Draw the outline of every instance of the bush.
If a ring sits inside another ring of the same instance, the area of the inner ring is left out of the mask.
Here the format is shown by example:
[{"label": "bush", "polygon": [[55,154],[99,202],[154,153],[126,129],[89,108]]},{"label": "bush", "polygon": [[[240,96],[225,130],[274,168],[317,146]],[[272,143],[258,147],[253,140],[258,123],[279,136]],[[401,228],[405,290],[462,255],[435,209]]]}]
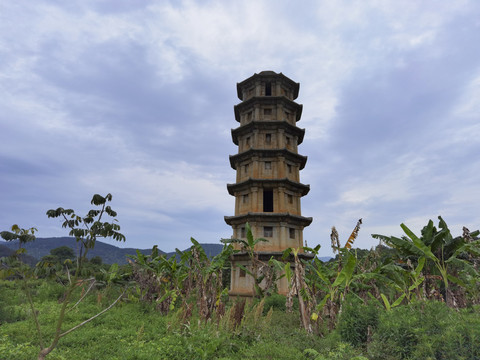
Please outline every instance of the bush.
[{"label": "bush", "polygon": [[53,281],[44,280],[38,287],[36,295],[35,300],[41,302],[53,300],[56,301],[61,298],[62,298],[64,294],[66,289],[63,285]]},{"label": "bush", "polygon": [[480,321],[479,316],[480,312],[473,309],[468,310],[464,309],[457,312],[448,307],[450,321],[441,328],[441,331],[437,328],[435,332],[431,332],[422,336],[420,344],[413,353],[413,357],[418,358],[425,358],[430,357],[441,360],[458,359],[472,360],[480,358]]},{"label": "bush", "polygon": [[264,307],[264,314],[265,314],[273,307],[274,311],[275,310],[285,311],[286,309],[285,302],[286,304],[286,297],[283,295],[278,294],[274,294],[265,298]]},{"label": "bush", "polygon": [[34,359],[38,352],[38,348],[32,345],[31,343],[17,344],[12,343],[8,335],[0,335],[0,354],[2,357],[2,359],[17,360],[23,360]]},{"label": "bush", "polygon": [[19,291],[15,290],[14,286],[16,282],[7,280],[5,281],[0,281],[0,324],[5,323],[9,323],[18,321],[26,319],[27,315],[22,306],[18,305],[24,302],[23,294]]},{"label": "bush", "polygon": [[377,327],[379,323],[379,318],[381,310],[378,304],[371,301],[365,305],[361,300],[355,297],[349,297],[344,303],[337,328],[342,340],[356,346],[362,345],[366,344],[373,332]]},{"label": "bush", "polygon": [[5,323],[9,323],[24,320],[28,317],[24,309],[20,306],[14,305],[10,305],[6,306],[0,305],[0,324]]},{"label": "bush", "polygon": [[385,360],[394,359],[472,359],[480,359],[480,311],[474,308],[469,310],[465,309],[458,312],[440,302],[428,301],[398,307],[384,313],[380,318],[380,323],[373,337],[373,341],[368,348],[368,352],[372,360],[379,359]]},{"label": "bush", "polygon": [[339,342],[335,348],[330,350],[326,350],[319,352],[313,349],[305,349],[303,353],[305,359],[318,360],[369,360],[361,355],[357,355],[356,352],[349,344],[345,343]]}]

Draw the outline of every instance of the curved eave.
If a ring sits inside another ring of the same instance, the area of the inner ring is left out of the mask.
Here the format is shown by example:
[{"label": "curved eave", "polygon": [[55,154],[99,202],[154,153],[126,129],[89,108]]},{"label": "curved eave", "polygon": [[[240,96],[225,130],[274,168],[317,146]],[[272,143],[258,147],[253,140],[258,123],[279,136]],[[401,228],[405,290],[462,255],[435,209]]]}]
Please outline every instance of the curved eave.
[{"label": "curved eave", "polygon": [[272,71],[263,71],[258,74],[256,73],[250,77],[237,84],[237,95],[240,100],[242,100],[242,88],[249,87],[251,83],[255,83],[256,80],[277,80],[279,79],[293,89],[293,96],[295,100],[298,96],[300,84],[295,82],[280,72],[281,73],[276,73]]},{"label": "curved eave", "polygon": [[[287,258],[283,260],[284,252],[282,251],[253,251],[258,257],[259,260],[269,261],[273,257],[281,261],[286,261],[290,262],[293,267],[294,259],[294,254],[289,254]],[[250,255],[248,252],[240,250],[240,251],[231,255],[230,259],[235,262],[236,261],[246,261],[250,260]],[[300,258],[308,261],[313,259],[316,256],[312,253],[307,253],[303,252],[303,253],[300,252],[296,255]]]},{"label": "curved eave", "polygon": [[230,195],[234,196],[236,192],[248,189],[255,186],[264,188],[269,186],[277,186],[282,185],[290,190],[298,192],[303,196],[307,195],[310,190],[310,186],[308,185],[293,181],[287,178],[279,179],[255,179],[249,178],[248,180],[238,183],[231,184],[227,184],[227,189]]},{"label": "curved eave", "polygon": [[261,97],[255,96],[234,106],[234,112],[236,121],[240,123],[240,112],[243,108],[247,108],[256,104],[271,105],[275,105],[279,103],[286,104],[294,109],[296,114],[296,121],[300,121],[301,116],[303,108],[303,105],[297,103],[291,100],[284,96],[277,96]]},{"label": "curved eave", "polygon": [[282,149],[254,149],[252,148],[248,150],[241,153],[229,156],[230,164],[233,169],[236,170],[236,164],[245,160],[251,158],[256,155],[263,158],[273,158],[278,156],[282,156],[286,159],[292,160],[300,165],[299,169],[302,170],[305,166],[308,157],[292,152],[286,148]]},{"label": "curved eave", "polygon": [[311,224],[314,218],[310,217],[304,217],[299,215],[295,215],[288,213],[263,213],[250,212],[241,215],[233,216],[225,216],[224,219],[227,224],[231,226],[234,225],[239,225],[243,224],[247,222],[251,223],[256,222],[264,223],[269,222],[278,222],[276,223],[284,222],[289,224],[293,224],[305,227]]},{"label": "curved eave", "polygon": [[232,140],[235,145],[239,145],[238,140],[239,135],[242,135],[250,133],[255,129],[266,130],[275,130],[281,128],[286,129],[288,133],[292,134],[297,136],[297,144],[299,145],[303,142],[305,131],[305,129],[300,128],[289,123],[285,121],[253,121],[247,124],[231,130]]}]

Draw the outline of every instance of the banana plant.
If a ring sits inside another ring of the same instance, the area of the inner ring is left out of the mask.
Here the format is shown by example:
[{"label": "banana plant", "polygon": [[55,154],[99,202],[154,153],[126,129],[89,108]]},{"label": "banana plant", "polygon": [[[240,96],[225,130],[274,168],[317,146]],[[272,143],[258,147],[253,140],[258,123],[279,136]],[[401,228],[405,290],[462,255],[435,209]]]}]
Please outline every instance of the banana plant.
[{"label": "banana plant", "polygon": [[196,287],[197,293],[197,304],[200,315],[205,321],[211,317],[215,308],[220,307],[222,296],[228,291],[223,288],[223,283],[222,279],[223,271],[227,264],[233,252],[233,247],[229,244],[225,244],[221,252],[211,259],[209,259],[201,245],[195,239],[191,238],[192,246],[190,250],[192,255],[192,265],[190,271],[194,278],[193,281]]},{"label": "banana plant", "polygon": [[137,292],[140,301],[156,302],[160,311],[167,313],[175,308],[175,304],[179,298],[184,303],[188,302],[185,295],[185,281],[189,274],[188,268],[190,259],[187,254],[180,258],[180,262],[177,262],[177,257],[173,256],[168,259],[165,254],[159,254],[156,246],[154,246],[150,255],[146,255],[137,250],[137,256],[128,256],[134,261],[131,263],[135,281],[137,284]]},{"label": "banana plant", "polygon": [[[325,294],[317,306],[316,310],[319,315],[326,308],[330,321],[328,326],[332,329],[333,328],[336,320],[336,314],[340,311],[341,305],[347,293],[352,280],[357,262],[356,256],[350,251],[343,251],[343,255],[344,263],[340,270],[337,274],[326,266],[320,260],[316,259],[313,268],[312,266],[313,273],[317,276],[325,290]],[[332,281],[333,276],[334,276],[334,280]]]},{"label": "banana plant", "polygon": [[425,279],[422,273],[422,270],[425,264],[425,257],[421,257],[418,262],[418,264],[415,269],[405,269],[397,265],[391,264],[382,267],[382,271],[389,273],[388,279],[390,280],[390,284],[395,288],[400,295],[393,303],[390,303],[387,296],[383,293],[380,294],[386,309],[389,310],[400,305],[404,299],[409,302],[415,298],[421,298],[419,287]]},{"label": "banana plant", "polygon": [[[309,265],[309,261],[302,261],[299,256],[300,251],[312,253],[316,257],[321,246],[319,245],[313,249],[308,247],[296,248],[289,248],[284,251],[282,257],[283,261],[279,261],[273,258],[269,262],[273,271],[280,274],[279,278],[286,277],[289,288],[289,293],[287,294],[286,305],[287,309],[291,309],[292,301],[293,296],[298,295],[300,319],[303,327],[309,333],[313,332],[312,320],[317,320],[313,312],[316,305],[316,300],[313,288],[308,285],[307,278],[305,274],[306,269]],[[293,257],[293,265],[286,260]]]},{"label": "banana plant", "polygon": [[[440,215],[438,229],[435,227],[432,220],[422,229],[420,237],[416,235],[403,223],[400,225],[407,236],[399,237],[372,234],[373,237],[396,249],[405,261],[409,259],[416,261],[424,257],[435,270],[439,272],[442,279],[445,292],[445,300],[448,306],[455,306],[455,301],[450,292],[450,282],[463,286],[465,285],[451,270],[454,264],[459,264],[459,259],[463,253],[478,254],[480,251],[480,244],[478,240],[467,242],[464,236],[453,237],[446,223]],[[478,236],[480,233],[478,230],[469,234],[472,238]]]},{"label": "banana plant", "polygon": [[248,268],[242,265],[238,265],[240,268],[253,278],[253,293],[260,297],[260,298],[264,296],[264,290],[261,285],[261,283],[264,278],[265,274],[260,274],[259,268],[268,265],[260,261],[258,257],[258,254],[255,250],[256,245],[261,242],[268,242],[268,240],[264,238],[254,238],[251,227],[247,222],[245,226],[246,232],[246,239],[222,239],[221,241],[225,244],[238,244],[242,247],[240,251],[246,252],[250,260],[251,266],[252,267]]},{"label": "banana plant", "polygon": [[195,298],[200,317],[206,321],[211,317],[215,309],[222,306],[221,302],[227,290],[223,288],[222,274],[233,252],[233,246],[225,245],[221,252],[211,259],[207,256],[203,248],[195,239],[191,238],[192,245],[189,250],[183,252],[176,249],[176,255],[168,258],[163,254],[159,255],[156,246],[152,250],[151,255],[145,255],[138,251],[136,256],[131,256],[134,276],[137,283],[137,294],[140,301],[155,301],[159,309],[166,313],[173,310],[179,303],[184,310],[185,317],[191,313],[192,305],[190,299]]}]

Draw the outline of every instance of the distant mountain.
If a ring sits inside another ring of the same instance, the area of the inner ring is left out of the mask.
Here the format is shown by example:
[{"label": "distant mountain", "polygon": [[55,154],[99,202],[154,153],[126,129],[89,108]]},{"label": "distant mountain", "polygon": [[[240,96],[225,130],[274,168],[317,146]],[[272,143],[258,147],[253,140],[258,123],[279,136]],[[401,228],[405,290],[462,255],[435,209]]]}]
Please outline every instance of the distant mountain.
[{"label": "distant mountain", "polygon": [[[0,244],[0,258],[3,257],[7,257],[11,255],[16,249],[15,250],[8,247]],[[27,264],[31,265],[32,266],[36,264],[37,260],[33,257],[29,255],[23,254],[20,255],[20,260]]]},{"label": "distant mountain", "polygon": [[[77,244],[74,238],[70,237],[61,237],[59,238],[36,238],[35,241],[25,244],[27,254],[39,260],[44,256],[50,254],[50,250],[63,246],[67,246],[71,248],[76,252],[77,250]],[[126,255],[135,255],[137,249],[133,248],[120,248],[112,245],[97,241],[93,250],[89,250],[87,257],[90,258],[97,256],[102,258],[104,263],[110,264],[114,263],[123,264],[127,264]],[[13,249],[18,249],[18,241],[7,242],[1,241],[0,246],[4,246]],[[151,253],[151,249],[139,249],[141,253],[149,255]],[[161,253],[165,252],[159,251]]]},{"label": "distant mountain", "polygon": [[[208,257],[213,257],[217,255],[221,252],[223,248],[223,244],[200,244],[203,249]],[[174,254],[172,253],[168,253],[167,255]]]},{"label": "distant mountain", "polygon": [[[37,261],[46,255],[50,254],[50,250],[63,246],[71,247],[76,253],[77,249],[77,244],[74,238],[70,237],[61,237],[59,238],[36,238],[35,241],[25,244],[28,256],[35,258]],[[101,257],[104,263],[110,264],[114,263],[123,264],[127,264],[127,255],[136,255],[137,248],[120,248],[113,245],[107,244],[97,240],[94,249],[89,250],[87,257],[90,258],[97,256]],[[201,244],[208,257],[213,257],[222,251],[223,244]],[[0,254],[4,253],[8,256],[6,248],[12,251],[18,249],[18,241],[5,242],[0,240]],[[142,254],[149,255],[151,252],[151,248],[149,249],[138,249]],[[159,249],[159,254],[165,254],[169,257],[176,255],[176,252],[165,253]],[[189,249],[184,249],[184,251]]]}]

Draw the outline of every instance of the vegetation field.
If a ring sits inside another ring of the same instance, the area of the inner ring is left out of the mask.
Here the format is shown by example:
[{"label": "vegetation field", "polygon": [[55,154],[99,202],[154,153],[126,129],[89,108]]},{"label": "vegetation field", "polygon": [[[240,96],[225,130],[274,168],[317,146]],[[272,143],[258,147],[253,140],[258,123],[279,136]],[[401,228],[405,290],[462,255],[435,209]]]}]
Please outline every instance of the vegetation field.
[{"label": "vegetation field", "polygon": [[[190,249],[169,257],[153,248],[149,255],[138,251],[126,265],[105,265],[100,257],[87,258],[88,251],[94,248],[97,237],[108,237],[121,241],[125,239],[115,221],[104,221],[117,215],[107,204],[112,199],[109,193],[106,197],[95,195],[92,200],[93,209],[81,218],[71,209],[48,210],[47,216],[64,218],[63,227],[69,228],[81,251],[76,254],[66,246],[53,249],[35,265],[25,264],[25,243],[35,241],[35,228],[23,229],[16,225],[0,234],[6,241],[19,241],[18,250],[0,259],[0,360],[35,359],[311,359],[393,360],[398,359],[480,359],[480,232],[464,228],[461,236],[453,236],[444,220],[439,216],[438,227],[430,220],[418,236],[402,223],[403,237],[371,235],[382,243],[374,249],[364,250],[351,248],[362,223],[360,219],[343,247],[336,230],[332,227],[331,244],[337,258],[323,263],[317,256],[319,248],[286,249],[281,259],[260,260],[255,247],[263,238],[256,239],[246,223],[246,239],[226,239],[222,252],[211,258],[194,238]],[[249,256],[249,266],[239,266],[251,280],[251,296],[248,300],[228,298],[230,259],[237,251]],[[277,279],[286,277],[289,293],[284,296],[277,293]]]},{"label": "vegetation field", "polygon": [[[441,302],[431,301],[413,303],[387,311],[379,303],[371,302],[365,305],[353,299],[347,299],[336,329],[323,336],[316,334],[307,334],[301,325],[297,305],[290,314],[285,311],[285,297],[274,295],[246,306],[246,317],[234,330],[224,321],[213,318],[205,323],[195,315],[184,323],[180,311],[164,315],[155,309],[155,305],[125,300],[121,302],[100,317],[62,339],[47,358],[57,360],[84,359],[313,359],[480,359],[480,308],[476,306],[460,310],[451,309]],[[38,339],[33,321],[29,315],[27,302],[17,283],[12,281],[3,281],[1,285],[0,358],[7,360],[34,360],[39,352]],[[63,286],[53,281],[39,281],[32,284],[32,291],[35,295],[39,320],[49,331],[44,335],[52,336],[59,309],[58,299],[63,295]],[[88,295],[81,305],[68,313],[63,326],[67,328],[79,323],[96,313],[114,300],[121,289],[114,288],[107,291],[97,290]]]}]

